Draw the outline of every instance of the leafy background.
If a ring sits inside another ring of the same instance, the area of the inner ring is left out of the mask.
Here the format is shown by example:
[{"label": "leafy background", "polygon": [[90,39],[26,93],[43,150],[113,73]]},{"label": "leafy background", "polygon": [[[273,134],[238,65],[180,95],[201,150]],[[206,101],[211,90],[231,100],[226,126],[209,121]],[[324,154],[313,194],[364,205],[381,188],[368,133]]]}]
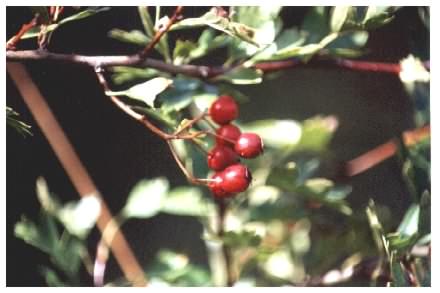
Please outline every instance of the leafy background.
[{"label": "leafy background", "polygon": [[[249,97],[250,102],[243,104],[240,119],[242,123],[263,119],[294,119],[300,121],[318,115],[335,115],[339,120],[339,127],[331,141],[328,151],[323,154],[321,166],[316,176],[335,177],[334,167],[340,162],[351,159],[407,129],[414,127],[412,104],[398,78],[390,75],[310,68],[301,68],[267,76],[263,83],[256,85],[238,85],[234,87]],[[92,72],[79,68],[69,68],[53,64],[33,64],[27,66],[103,194],[115,214],[124,204],[128,193],[141,179],[166,177],[172,189],[186,183],[164,143],[118,111],[104,98]],[[50,265],[45,255],[33,250],[14,237],[13,227],[23,213],[36,220],[39,204],[35,195],[35,178],[42,176],[46,178],[52,192],[62,198],[63,202],[77,199],[77,195],[37,127],[32,127],[33,137],[24,139],[11,129],[7,128],[7,248],[7,285],[45,285],[44,281],[38,271],[37,264]],[[163,252],[159,256],[159,264],[153,262],[158,251],[165,248],[187,254],[194,265],[207,265],[205,246],[200,236],[202,232],[199,222],[189,217],[178,217],[163,213],[146,221],[132,219],[123,229],[142,262],[160,272],[171,252]],[[128,30],[141,28],[136,9],[115,8],[74,24],[64,24],[51,39],[51,49],[55,51],[105,55],[134,53],[138,48],[107,37],[107,33],[114,27]],[[394,158],[347,182],[352,188],[352,193],[346,199],[354,210],[363,212],[370,198],[374,199],[388,228],[396,228],[410,204],[411,197],[404,186],[399,164]],[[429,35],[420,19],[416,8],[402,8],[390,24],[371,32],[366,48],[369,49],[364,59],[397,62],[415,50],[422,59],[428,59]],[[7,33],[9,38],[31,16],[25,8],[9,7],[7,11]],[[7,83],[7,104],[21,114],[20,118],[31,125],[35,124],[9,79]],[[289,7],[280,12],[286,27],[301,24],[311,8],[303,7]],[[335,255],[319,267],[314,265],[323,258],[318,255],[308,265],[319,273],[331,268],[333,261],[341,260],[342,256]],[[224,57],[220,51],[211,57],[195,60],[201,64],[219,64]],[[198,16],[206,12],[206,8],[192,7],[185,9],[185,16]],[[196,39],[195,32],[182,30],[169,38]],[[108,279],[115,279],[121,274],[110,258]],[[339,224],[341,232],[346,224],[339,214],[329,214],[333,224]],[[98,231],[93,230],[88,242],[90,251],[99,239]],[[329,238],[313,244],[331,243]],[[368,238],[369,245],[374,247],[373,238]],[[307,158],[307,154],[301,154],[300,158]],[[307,223],[303,223],[303,229],[307,230]],[[357,224],[367,225],[365,221]]]}]

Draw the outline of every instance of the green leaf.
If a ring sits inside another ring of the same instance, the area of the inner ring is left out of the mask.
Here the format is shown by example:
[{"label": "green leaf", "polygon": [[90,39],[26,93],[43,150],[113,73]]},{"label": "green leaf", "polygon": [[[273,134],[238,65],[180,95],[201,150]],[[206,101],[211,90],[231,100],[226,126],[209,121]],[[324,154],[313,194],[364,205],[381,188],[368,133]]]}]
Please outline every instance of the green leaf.
[{"label": "green leaf", "polygon": [[260,52],[255,55],[252,59],[253,61],[270,60],[275,60],[281,58],[282,52],[288,51],[291,48],[297,48],[303,44],[306,38],[306,34],[294,28],[288,29],[283,30],[273,43],[269,46]]},{"label": "green leaf", "polygon": [[7,125],[14,128],[14,129],[24,137],[27,135],[32,135],[31,131],[30,130],[31,126],[17,119],[17,117],[20,115],[12,109],[13,108],[7,106],[6,109]]},{"label": "green leaf", "polygon": [[188,106],[192,102],[194,97],[198,92],[201,86],[201,82],[197,79],[185,78],[177,78],[173,80],[173,87],[167,90],[160,94],[158,100],[160,103],[160,109],[164,114],[168,113],[172,111],[180,111]]},{"label": "green leaf", "polygon": [[285,190],[295,190],[297,187],[297,179],[299,175],[299,171],[296,164],[292,163],[283,168],[279,167],[272,168],[270,172],[268,177],[266,181],[266,185],[270,185],[278,187]]},{"label": "green leaf", "polygon": [[248,68],[240,66],[227,72],[227,73],[223,74],[216,78],[215,79],[215,80],[226,81],[233,84],[243,85],[252,84],[257,84],[262,82],[263,78],[263,73],[261,70],[253,68]]},{"label": "green leaf", "polygon": [[309,34],[307,40],[310,43],[315,43],[317,42],[330,33],[328,18],[326,14],[326,6],[314,6],[316,7],[311,7],[309,12],[307,13],[301,26],[302,30],[303,30]]},{"label": "green leaf", "polygon": [[424,235],[430,233],[431,233],[431,198],[430,193],[426,190],[422,195],[420,201],[420,211],[418,227],[418,231],[420,235]]},{"label": "green leaf", "polygon": [[387,23],[393,19],[391,15],[390,11],[396,10],[397,8],[389,6],[369,6],[365,14],[363,21],[362,21],[366,29],[372,29],[383,25]]},{"label": "green leaf", "polygon": [[162,77],[157,77],[143,83],[135,85],[127,90],[115,92],[109,91],[106,92],[106,95],[112,96],[118,96],[125,95],[133,99],[139,100],[145,103],[150,107],[154,108],[154,102],[159,94],[169,87],[173,83],[171,79],[166,78]]},{"label": "green leaf", "polygon": [[81,265],[81,257],[86,249],[81,240],[70,235],[63,235],[59,240],[55,248],[51,253],[51,259],[54,264],[72,278],[75,278],[77,275]]},{"label": "green leaf", "polygon": [[392,285],[394,287],[407,287],[411,286],[408,279],[407,279],[405,270],[404,270],[403,266],[399,261],[395,259],[394,254],[391,254],[390,263],[392,280],[393,278]]},{"label": "green leaf", "polygon": [[43,252],[50,253],[54,248],[56,244],[58,237],[58,231],[55,224],[53,217],[52,217],[46,213],[42,212],[39,220],[38,225],[28,219],[24,216],[22,216],[20,221],[15,224],[14,231],[15,236],[23,240],[27,243],[43,251]]},{"label": "green leaf", "polygon": [[139,68],[124,66],[116,66],[111,68],[112,73],[113,71],[112,78],[113,82],[118,85],[128,82],[141,79],[144,80],[151,79],[154,77],[158,76],[160,72],[154,69],[148,68]]},{"label": "green leaf", "polygon": [[69,285],[62,281],[58,275],[55,271],[45,266],[44,266],[39,269],[39,270],[42,275],[43,275],[47,285],[50,287],[68,287]]},{"label": "green leaf", "polygon": [[148,37],[142,32],[138,30],[125,31],[120,29],[113,29],[107,34],[112,38],[118,40],[122,42],[129,43],[141,46],[145,46],[147,43],[151,41],[152,40]]},{"label": "green leaf", "polygon": [[376,212],[376,208],[373,200],[370,199],[368,206],[366,209],[366,214],[373,234],[373,238],[380,253],[382,255],[386,253],[387,255],[389,254],[388,243],[384,235],[384,231],[381,223],[380,222]]},{"label": "green leaf", "polygon": [[277,148],[290,148],[296,146],[299,142],[302,134],[301,125],[297,121],[291,120],[282,120],[268,119],[266,120],[260,120],[249,123],[242,125],[243,130],[247,132],[254,132],[260,135],[265,145],[270,147]]},{"label": "green leaf", "polygon": [[251,231],[242,231],[240,232],[228,231],[224,233],[223,240],[224,244],[229,247],[239,248],[240,247],[258,247],[261,242],[261,237]]},{"label": "green leaf", "polygon": [[319,116],[303,121],[302,126],[301,136],[295,150],[320,152],[326,149],[338,125],[338,120],[334,116],[330,116],[324,117]]},{"label": "green leaf", "polygon": [[211,10],[202,16],[197,18],[187,18],[180,21],[176,23],[172,26],[170,30],[183,29],[187,28],[191,28],[203,26],[208,26],[216,30],[218,30],[231,36],[235,37],[252,44],[256,46],[259,46],[255,39],[255,30],[252,28],[244,24],[231,21],[219,12],[218,8],[214,7]]},{"label": "green leaf", "polygon": [[71,234],[75,235],[83,240],[87,236],[90,231],[94,226],[100,214],[101,210],[101,203],[98,197],[93,195],[89,195],[76,202],[71,202],[64,205],[62,209],[58,211],[58,216],[60,220]]},{"label": "green leaf", "polygon": [[210,275],[206,270],[199,266],[190,263],[188,258],[186,255],[174,252],[170,250],[161,249],[158,254],[152,265],[148,268],[147,273],[151,280],[152,284],[162,285],[186,286],[211,286]]},{"label": "green leaf", "polygon": [[214,206],[203,199],[203,195],[200,189],[196,187],[183,186],[172,189],[168,194],[164,200],[162,206],[161,211],[170,214],[182,216],[195,216],[199,217],[211,215],[215,210]]},{"label": "green leaf", "polygon": [[404,217],[397,230],[397,232],[402,234],[404,236],[411,236],[417,233],[418,231],[419,218],[420,210],[420,206],[417,204],[412,204],[408,209],[404,216]]},{"label": "green leaf", "polygon": [[124,207],[121,212],[121,214],[124,218],[128,218],[132,217],[137,218],[147,218],[152,217],[159,213],[162,207],[163,202],[169,188],[169,184],[166,178],[162,177],[149,180],[142,180],[136,184],[129,194],[127,201]]},{"label": "green leaf", "polygon": [[41,205],[45,211],[52,215],[56,215],[58,211],[61,207],[61,204],[58,199],[53,196],[55,195],[50,194],[47,184],[44,178],[40,176],[37,180],[36,185],[36,189],[37,197]]},{"label": "green leaf", "polygon": [[[102,8],[88,9],[87,9],[69,17],[65,18],[61,20],[57,23],[55,24],[49,25],[46,27],[46,31],[49,32],[53,31],[59,27],[60,26],[66,23],[83,19],[104,11],[108,11],[111,7],[100,7]],[[39,34],[40,29],[41,28],[37,27],[35,28],[30,30],[21,37],[21,39],[25,39],[37,37]]]},{"label": "green leaf", "polygon": [[197,44],[194,43],[188,40],[185,41],[177,40],[175,46],[173,53],[173,58],[175,65],[179,65],[187,63],[191,60],[191,52],[193,52],[196,48],[197,50]]},{"label": "green leaf", "polygon": [[339,32],[343,26],[348,16],[351,6],[337,6],[332,8],[330,19],[330,27],[333,33],[334,32]]}]

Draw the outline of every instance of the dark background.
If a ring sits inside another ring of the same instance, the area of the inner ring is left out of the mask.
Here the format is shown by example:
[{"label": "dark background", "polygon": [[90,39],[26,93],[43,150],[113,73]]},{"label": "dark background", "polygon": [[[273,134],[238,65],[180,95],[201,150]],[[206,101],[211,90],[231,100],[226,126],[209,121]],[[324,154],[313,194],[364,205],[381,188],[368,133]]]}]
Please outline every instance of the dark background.
[{"label": "dark background", "polygon": [[[166,176],[174,186],[187,183],[163,141],[115,107],[103,93],[91,69],[78,66],[35,62],[27,67],[96,184],[114,213],[124,205],[127,194],[135,183],[143,178]],[[250,103],[242,106],[241,121],[269,118],[287,118],[301,120],[319,114],[337,115],[340,125],[331,144],[331,161],[336,162],[349,160],[386,141],[404,130],[412,127],[412,105],[397,76],[388,74],[355,72],[341,69],[301,69],[286,70],[277,78],[265,80],[262,84],[236,87],[252,98]],[[20,113],[22,120],[33,126],[33,136],[24,138],[7,126],[6,154],[7,254],[7,286],[45,286],[44,280],[37,271],[37,265],[48,263],[47,256],[13,236],[13,227],[23,213],[34,219],[38,215],[39,206],[35,193],[35,180],[40,175],[46,179],[51,190],[65,201],[78,199],[77,194],[8,75],[7,81],[6,104]],[[54,52],[73,53],[90,55],[130,54],[136,52],[137,48],[111,39],[106,36],[109,30],[116,27],[129,30],[142,28],[136,8],[118,7],[83,20],[64,25],[54,33],[48,49]],[[147,264],[159,249],[167,247],[188,254],[195,263],[206,264],[205,246],[200,239],[201,225],[189,218],[160,215],[147,221],[130,220],[124,227],[124,232],[141,264]],[[384,27],[371,32],[367,47],[369,51],[364,60],[397,62],[416,49],[429,60],[429,53],[414,46],[421,43],[428,48],[429,34],[421,22],[415,6],[400,9],[394,21]],[[399,220],[409,203],[397,160],[389,160],[349,180],[354,189],[348,199],[355,208],[364,208],[368,198],[373,197],[377,203],[391,205]],[[7,39],[15,34],[21,26],[32,18],[30,11],[23,7],[6,7]],[[287,7],[281,12],[286,27],[300,24],[309,7]],[[112,258],[105,278],[109,280],[122,275]],[[185,7],[184,17],[202,15],[208,7]],[[99,234],[94,230],[89,240],[90,252],[94,253]],[[206,64],[221,62],[222,54],[200,61]],[[35,48],[35,41],[22,41],[18,49]],[[185,33],[181,38],[196,38],[195,33]],[[171,40],[179,33],[171,33]],[[171,14],[172,8],[164,11]]]}]

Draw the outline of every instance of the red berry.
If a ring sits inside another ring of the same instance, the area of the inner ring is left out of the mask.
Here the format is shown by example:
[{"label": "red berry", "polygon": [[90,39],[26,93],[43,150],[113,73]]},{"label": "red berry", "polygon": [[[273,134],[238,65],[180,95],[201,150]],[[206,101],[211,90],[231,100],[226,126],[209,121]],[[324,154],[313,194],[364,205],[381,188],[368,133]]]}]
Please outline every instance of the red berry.
[{"label": "red berry", "polygon": [[226,124],[217,129],[216,133],[217,135],[216,139],[216,143],[217,145],[221,145],[228,146],[233,148],[236,141],[240,135],[241,133],[240,129],[236,126],[232,124]]},{"label": "red berry", "polygon": [[248,158],[254,158],[263,152],[263,142],[260,136],[254,133],[244,133],[239,136],[239,137],[236,142],[234,148],[237,154],[238,153],[241,157]]},{"label": "red berry", "polygon": [[222,173],[223,182],[220,184],[222,189],[223,190],[228,193],[237,193],[245,191],[248,187],[252,179],[251,174],[249,170],[245,165],[239,164],[235,164],[226,168]]},{"label": "red berry", "polygon": [[224,176],[223,172],[217,172],[210,178],[214,180],[215,181],[210,182],[208,186],[213,194],[215,198],[225,198],[233,196],[235,194],[226,192],[223,188],[222,185],[224,181]]},{"label": "red berry", "polygon": [[231,121],[237,118],[239,111],[238,106],[234,99],[230,96],[221,96],[210,106],[209,113],[213,121],[221,125],[227,124]]},{"label": "red berry", "polygon": [[238,156],[231,148],[223,146],[215,146],[214,148],[209,151],[207,158],[208,167],[213,170],[218,171],[225,169],[226,167],[238,162],[239,161],[239,157]]}]

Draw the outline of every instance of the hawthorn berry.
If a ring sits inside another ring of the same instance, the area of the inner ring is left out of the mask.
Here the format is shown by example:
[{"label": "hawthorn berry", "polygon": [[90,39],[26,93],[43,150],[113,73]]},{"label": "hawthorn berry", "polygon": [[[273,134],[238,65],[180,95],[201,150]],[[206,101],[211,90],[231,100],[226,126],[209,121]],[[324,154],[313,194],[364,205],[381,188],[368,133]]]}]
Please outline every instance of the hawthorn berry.
[{"label": "hawthorn berry", "polygon": [[249,169],[244,165],[239,163],[230,166],[223,170],[221,174],[223,181],[220,183],[221,189],[228,193],[237,193],[245,191],[248,187],[252,179],[251,173]]},{"label": "hawthorn berry", "polygon": [[224,178],[224,173],[222,172],[216,172],[211,178],[213,181],[208,184],[208,186],[215,198],[224,198],[231,197],[235,195],[234,193],[229,193],[224,190],[222,184],[223,186]]},{"label": "hawthorn berry", "polygon": [[241,157],[248,158],[254,158],[263,152],[263,146],[264,148],[263,142],[260,136],[254,133],[242,133],[237,140],[234,147],[235,152],[238,153]]},{"label": "hawthorn berry", "polygon": [[226,124],[217,129],[216,133],[217,135],[216,139],[216,143],[217,145],[221,145],[228,146],[233,148],[235,143],[240,135],[241,133],[240,129],[236,126],[232,124]]},{"label": "hawthorn berry", "polygon": [[213,170],[218,171],[225,169],[226,167],[236,163],[240,160],[237,154],[230,148],[225,146],[220,146],[218,145],[209,151],[207,158],[208,167]]},{"label": "hawthorn berry", "polygon": [[218,124],[223,125],[227,124],[238,117],[239,111],[238,106],[234,99],[230,96],[224,95],[225,96],[220,96],[217,100],[213,102],[209,109],[209,113],[213,121],[214,121]]}]

